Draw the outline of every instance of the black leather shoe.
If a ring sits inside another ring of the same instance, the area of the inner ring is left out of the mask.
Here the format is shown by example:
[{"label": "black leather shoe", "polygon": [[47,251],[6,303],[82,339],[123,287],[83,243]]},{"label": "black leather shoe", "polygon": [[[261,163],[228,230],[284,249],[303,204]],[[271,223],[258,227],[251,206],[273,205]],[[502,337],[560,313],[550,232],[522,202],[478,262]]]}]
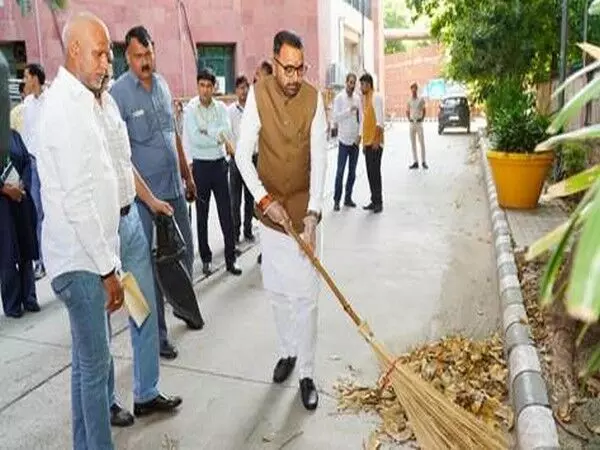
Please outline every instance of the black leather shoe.
[{"label": "black leather shoe", "polygon": [[245,241],[251,242],[255,242],[256,239],[252,232],[248,232],[250,233],[244,233],[244,237]]},{"label": "black leather shoe", "polygon": [[34,303],[32,304],[28,304],[24,305],[24,310],[30,312],[36,313],[41,311],[41,309],[38,303]]},{"label": "black leather shoe", "polygon": [[110,406],[110,422],[112,426],[119,427],[128,427],[134,425],[134,416],[128,411],[120,406],[120,405],[116,403]]},{"label": "black leather shoe", "polygon": [[227,264],[226,270],[230,273],[234,275],[238,276],[242,274],[242,270],[234,263],[229,263],[231,264]]},{"label": "black leather shoe", "polygon": [[333,210],[336,211],[340,211],[340,207],[339,203],[335,202],[337,203],[334,203],[334,206]]},{"label": "black leather shoe", "polygon": [[204,261],[202,270],[203,274],[208,275],[212,274],[213,271],[211,262],[205,262]]},{"label": "black leather shoe", "polygon": [[422,164],[422,168],[427,170],[429,168],[426,162],[423,162]]},{"label": "black leather shoe", "polygon": [[177,358],[178,354],[177,350],[176,349],[171,343],[167,341],[160,344],[160,356],[166,359],[172,360],[173,359]]},{"label": "black leather shoe", "polygon": [[262,254],[263,253],[259,254],[257,258],[257,262],[259,265],[262,264]]},{"label": "black leather shoe", "polygon": [[182,401],[181,397],[176,396],[170,397],[166,396],[163,394],[159,394],[158,396],[148,402],[140,403],[134,403],[134,415],[137,417],[149,415],[158,412],[169,412],[181,405]]},{"label": "black leather shoe", "polygon": [[383,207],[382,205],[378,205],[374,207],[373,210],[374,213],[381,213],[383,211]]},{"label": "black leather shoe", "polygon": [[315,386],[314,381],[310,378],[303,378],[300,382],[300,387],[302,402],[304,406],[307,410],[316,410],[318,403],[318,393]]},{"label": "black leather shoe", "polygon": [[22,317],[24,313],[22,309],[14,312],[9,312],[5,313],[6,317],[15,318],[20,318]]},{"label": "black leather shoe", "polygon": [[237,257],[241,256],[242,254],[242,250],[237,247],[235,247],[234,251],[234,255]]},{"label": "black leather shoe", "polygon": [[347,200],[344,202],[344,206],[353,208],[357,206],[356,203],[351,200]]},{"label": "black leather shoe", "polygon": [[180,315],[175,311],[173,311],[173,314],[176,318],[185,322],[188,328],[194,330],[198,330],[202,329],[204,325],[203,321],[199,323],[195,323],[185,318]]},{"label": "black leather shoe", "polygon": [[418,162],[414,162],[413,164],[409,166],[410,171],[411,170],[414,170],[419,168],[419,166]]},{"label": "black leather shoe", "polygon": [[369,204],[363,207],[364,210],[373,210],[375,207],[376,206],[372,203]]},{"label": "black leather shoe", "polygon": [[280,358],[275,367],[273,374],[273,381],[276,383],[281,383],[285,381],[289,376],[293,370],[295,366],[297,358],[296,357]]}]

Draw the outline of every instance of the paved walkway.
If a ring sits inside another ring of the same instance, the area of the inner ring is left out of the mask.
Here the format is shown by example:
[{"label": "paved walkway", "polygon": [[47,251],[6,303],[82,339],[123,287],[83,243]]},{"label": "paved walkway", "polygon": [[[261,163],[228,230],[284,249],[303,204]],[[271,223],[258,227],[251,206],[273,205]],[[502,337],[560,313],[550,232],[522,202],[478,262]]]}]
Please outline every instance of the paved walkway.
[{"label": "paved walkway", "polygon": [[[334,213],[329,199],[323,224],[326,237],[323,261],[345,294],[368,321],[378,337],[395,352],[404,351],[421,342],[459,331],[480,337],[497,328],[499,308],[487,208],[477,155],[468,150],[471,137],[458,132],[438,137],[435,123],[425,123],[430,170],[409,172],[408,126],[399,122],[387,131],[384,159],[384,212],[378,216],[350,208]],[[114,429],[114,438],[118,449],[216,449],[223,450],[278,449],[291,438],[285,450],[340,449],[359,449],[377,422],[376,416],[338,416],[332,392],[334,380],[351,372],[371,383],[377,375],[373,354],[325,288],[320,299],[317,384],[322,391],[320,408],[311,415],[301,407],[296,376],[283,386],[274,386],[270,381],[275,358],[276,341],[270,307],[261,287],[260,270],[256,262],[258,248],[249,249],[239,260],[245,274],[237,279],[221,271],[196,286],[206,323],[204,331],[190,332],[168,313],[171,336],[181,351],[178,359],[162,364],[161,389],[184,396],[184,403],[176,416],[141,418],[131,429]],[[16,321],[0,317],[0,448],[5,449],[70,449],[70,342],[68,320],[64,308],[51,296],[46,279],[38,284],[43,311]],[[122,332],[125,316],[120,312],[115,318],[113,352],[116,357],[118,387],[126,405],[131,405],[131,352],[128,332]],[[361,205],[368,202],[368,190],[362,158],[354,198]],[[331,152],[327,187],[331,198],[336,151]],[[211,224],[215,252],[222,241],[214,219]]]}]

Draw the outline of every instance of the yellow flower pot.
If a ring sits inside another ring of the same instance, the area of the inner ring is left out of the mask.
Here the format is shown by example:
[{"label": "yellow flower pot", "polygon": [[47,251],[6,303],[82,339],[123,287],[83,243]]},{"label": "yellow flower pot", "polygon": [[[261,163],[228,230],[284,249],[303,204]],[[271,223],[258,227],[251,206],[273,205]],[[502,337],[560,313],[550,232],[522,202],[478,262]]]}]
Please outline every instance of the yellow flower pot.
[{"label": "yellow flower pot", "polygon": [[552,165],[554,158],[553,152],[535,153],[513,153],[498,151],[488,151],[487,156],[497,191],[499,205],[504,208],[521,209],[532,209],[536,207],[548,172]]}]

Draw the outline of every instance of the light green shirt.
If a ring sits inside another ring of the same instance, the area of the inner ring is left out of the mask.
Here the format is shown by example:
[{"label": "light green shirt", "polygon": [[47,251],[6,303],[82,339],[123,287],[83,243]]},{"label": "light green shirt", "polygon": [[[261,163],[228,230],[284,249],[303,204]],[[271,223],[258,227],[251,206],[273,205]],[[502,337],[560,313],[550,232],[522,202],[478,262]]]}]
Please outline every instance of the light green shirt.
[{"label": "light green shirt", "polygon": [[200,102],[197,96],[189,101],[184,110],[183,115],[183,129],[182,144],[188,160],[216,160],[225,156],[224,141],[223,136],[231,140],[232,136],[231,127],[226,107],[222,102],[214,99],[208,107],[203,106]]}]

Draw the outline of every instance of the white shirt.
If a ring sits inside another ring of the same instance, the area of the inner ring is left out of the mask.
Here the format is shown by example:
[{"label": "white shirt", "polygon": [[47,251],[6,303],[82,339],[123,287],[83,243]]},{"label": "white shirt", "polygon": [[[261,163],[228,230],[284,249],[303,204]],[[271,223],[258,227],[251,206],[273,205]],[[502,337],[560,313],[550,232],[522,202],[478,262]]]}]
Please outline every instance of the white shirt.
[{"label": "white shirt", "polygon": [[41,183],[41,197],[45,215],[42,242],[45,264],[51,279],[63,273],[75,271],[86,271],[103,275],[120,266],[119,255],[118,227],[120,219],[117,176],[113,167],[106,139],[94,109],[96,101],[92,93],[64,68],[60,67],[58,74],[47,92],[39,128],[41,149],[38,159],[38,167]]},{"label": "white shirt", "polygon": [[[362,119],[362,110],[360,97],[354,93],[350,98],[345,89],[336,95],[333,105],[333,122],[337,124],[338,130],[338,137],[339,141],[346,145],[353,145],[357,140],[360,134]],[[351,108],[356,108],[355,112]]]},{"label": "white shirt", "polygon": [[411,121],[421,120],[423,117],[423,113],[425,105],[425,101],[422,97],[412,98],[412,96],[407,105],[409,110],[409,117]]},{"label": "white shirt", "polygon": [[117,105],[111,95],[104,91],[101,98],[102,106],[96,101],[94,106],[94,110],[105,134],[110,154],[117,177],[119,190],[119,205],[121,208],[132,204],[136,196],[133,166],[131,159],[131,149],[126,124],[122,119]]},{"label": "white shirt", "polygon": [[[228,112],[232,129],[233,143],[236,147],[239,140],[241,121],[243,116],[244,108],[238,101],[228,106]],[[256,145],[253,154],[258,154],[258,145]]]},{"label": "white shirt", "polygon": [[[251,87],[249,92],[240,127],[240,133],[236,151],[236,164],[248,188],[257,203],[268,193],[258,176],[257,170],[252,162],[252,155],[257,144],[261,127],[261,122],[254,93],[255,88]],[[310,185],[308,209],[320,213],[323,204],[325,176],[327,165],[327,123],[324,106],[321,94],[319,93],[314,117],[311,125],[310,148]],[[267,118],[269,112],[263,112]]]},{"label": "white shirt", "polygon": [[29,153],[37,158],[41,146],[39,134],[39,126],[43,104],[45,99],[45,91],[43,91],[38,98],[31,94],[24,99],[23,126],[22,135],[23,141]]}]

